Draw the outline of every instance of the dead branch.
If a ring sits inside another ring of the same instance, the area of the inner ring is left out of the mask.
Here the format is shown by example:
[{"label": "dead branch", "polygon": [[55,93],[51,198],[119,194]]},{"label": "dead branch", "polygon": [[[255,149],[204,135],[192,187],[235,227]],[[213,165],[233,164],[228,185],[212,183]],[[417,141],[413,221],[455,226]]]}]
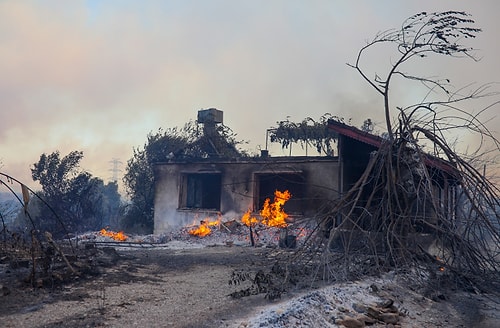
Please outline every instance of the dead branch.
[{"label": "dead branch", "polygon": [[[463,129],[480,135],[481,140],[488,139],[500,151],[500,143],[479,118],[489,106],[474,114],[459,107],[462,102],[499,94],[486,91],[490,85],[481,86],[468,93],[461,89],[451,93],[447,80],[435,80],[400,72],[399,67],[410,59],[436,54],[474,58],[469,49],[458,42],[473,37],[481,30],[470,26],[474,23],[466,13],[450,11],[442,13],[420,13],[409,18],[400,29],[382,32],[360,50],[353,68],[383,97],[388,137],[370,157],[364,172],[353,186],[334,205],[329,212],[315,218],[317,226],[299,250],[281,263],[286,282],[301,272],[309,272],[314,279],[333,281],[358,278],[368,274],[379,274],[388,270],[425,273],[417,276],[427,288],[443,277],[450,283],[468,289],[500,294],[500,190],[475,167],[474,163],[460,155],[447,141],[446,133],[455,129]],[[395,75],[427,85],[432,90],[441,90],[446,96],[445,101],[427,101],[398,110],[398,116],[393,126],[389,98],[390,85]],[[384,78],[377,74],[371,80],[361,66],[361,60],[367,48],[386,43],[396,44],[400,55]],[[430,143],[432,152],[423,151]]]},{"label": "dead branch", "polygon": [[80,274],[76,271],[68,260],[66,256],[61,250],[60,248],[55,241],[54,241],[50,232],[45,232],[45,236],[50,245],[52,245],[54,248],[60,255],[66,264],[73,274],[77,275]]}]

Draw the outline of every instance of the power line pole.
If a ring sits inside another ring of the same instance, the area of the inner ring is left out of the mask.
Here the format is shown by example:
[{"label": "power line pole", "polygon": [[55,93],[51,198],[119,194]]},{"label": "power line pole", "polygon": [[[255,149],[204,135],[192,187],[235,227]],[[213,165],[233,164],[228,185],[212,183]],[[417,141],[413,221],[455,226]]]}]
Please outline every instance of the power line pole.
[{"label": "power line pole", "polygon": [[119,167],[119,166],[123,164],[118,158],[114,158],[108,163],[110,163],[114,166],[108,170],[112,172],[112,178],[111,178],[113,182],[117,183],[118,179],[118,173],[122,171]]}]

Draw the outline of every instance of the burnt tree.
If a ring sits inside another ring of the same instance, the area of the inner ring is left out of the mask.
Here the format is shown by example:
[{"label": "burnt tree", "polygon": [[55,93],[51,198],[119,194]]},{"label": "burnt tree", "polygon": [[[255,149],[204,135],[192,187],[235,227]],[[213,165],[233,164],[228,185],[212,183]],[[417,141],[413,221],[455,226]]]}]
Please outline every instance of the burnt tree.
[{"label": "burnt tree", "polygon": [[[375,147],[365,154],[364,170],[359,173],[330,211],[314,219],[320,223],[302,248],[283,264],[290,277],[294,268],[309,267],[315,277],[329,280],[350,279],[364,274],[404,268],[425,270],[426,284],[432,284],[437,276],[446,276],[446,281],[469,288],[486,289],[490,292],[500,293],[500,280],[498,256],[500,241],[499,189],[467,157],[459,153],[446,138],[448,132],[461,129],[479,134],[482,139],[489,139],[495,151],[500,150],[500,143],[471,109],[460,107],[464,102],[499,94],[489,91],[489,85],[483,85],[466,93],[464,88],[453,91],[448,79],[429,78],[403,71],[404,64],[431,56],[464,57],[474,59],[473,49],[462,44],[466,39],[473,38],[482,30],[474,26],[474,21],[464,12],[449,11],[436,13],[419,13],[404,21],[401,28],[382,32],[360,50],[353,67],[383,98],[387,137],[370,139],[369,134],[364,135]],[[396,77],[423,85],[431,92],[442,97],[405,107],[391,106],[391,90]],[[366,51],[380,45],[394,45],[398,55],[385,74],[378,72],[372,77],[362,66]],[[329,125],[338,131],[345,128],[341,122],[330,121]],[[360,135],[365,132],[354,128],[350,133]]]}]

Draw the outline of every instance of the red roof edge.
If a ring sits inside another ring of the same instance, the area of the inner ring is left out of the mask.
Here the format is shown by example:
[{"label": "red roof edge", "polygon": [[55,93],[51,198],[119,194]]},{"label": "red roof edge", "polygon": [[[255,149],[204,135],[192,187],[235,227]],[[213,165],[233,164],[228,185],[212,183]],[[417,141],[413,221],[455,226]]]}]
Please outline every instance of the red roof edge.
[{"label": "red roof edge", "polygon": [[383,142],[383,138],[358,129],[358,128],[351,126],[345,124],[337,121],[332,120],[328,120],[328,128],[329,128],[340,134],[362,142],[379,148]]},{"label": "red roof edge", "polygon": [[[331,129],[341,135],[346,136],[359,141],[373,146],[379,148],[385,140],[380,137],[361,130],[355,127],[346,125],[346,124],[333,120],[328,120],[328,128]],[[457,176],[457,170],[451,163],[440,158],[429,155],[425,155],[425,159],[424,160],[426,165],[437,169],[445,172],[455,177]]]}]

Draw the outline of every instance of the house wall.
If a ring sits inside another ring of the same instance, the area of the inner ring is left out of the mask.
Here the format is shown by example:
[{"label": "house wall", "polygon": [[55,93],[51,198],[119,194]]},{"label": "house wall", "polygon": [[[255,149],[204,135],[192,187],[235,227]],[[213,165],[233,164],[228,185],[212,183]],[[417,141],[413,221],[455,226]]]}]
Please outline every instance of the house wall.
[{"label": "house wall", "polygon": [[[300,192],[302,197],[300,201],[301,211],[295,215],[306,216],[313,216],[322,202],[338,198],[338,158],[312,157],[285,157],[283,158],[272,158],[241,161],[182,162],[157,164],[154,166],[155,184],[154,223],[154,234],[160,234],[184,226],[199,222],[208,217],[215,220],[220,213],[225,221],[233,219],[240,219],[248,209],[257,212],[255,197],[258,197],[258,174],[298,174],[304,177],[304,185]],[[220,211],[215,210],[195,209],[182,208],[180,201],[184,186],[182,176],[191,173],[212,173],[219,173],[221,177],[221,188]],[[282,187],[287,187],[285,182]]]}]

